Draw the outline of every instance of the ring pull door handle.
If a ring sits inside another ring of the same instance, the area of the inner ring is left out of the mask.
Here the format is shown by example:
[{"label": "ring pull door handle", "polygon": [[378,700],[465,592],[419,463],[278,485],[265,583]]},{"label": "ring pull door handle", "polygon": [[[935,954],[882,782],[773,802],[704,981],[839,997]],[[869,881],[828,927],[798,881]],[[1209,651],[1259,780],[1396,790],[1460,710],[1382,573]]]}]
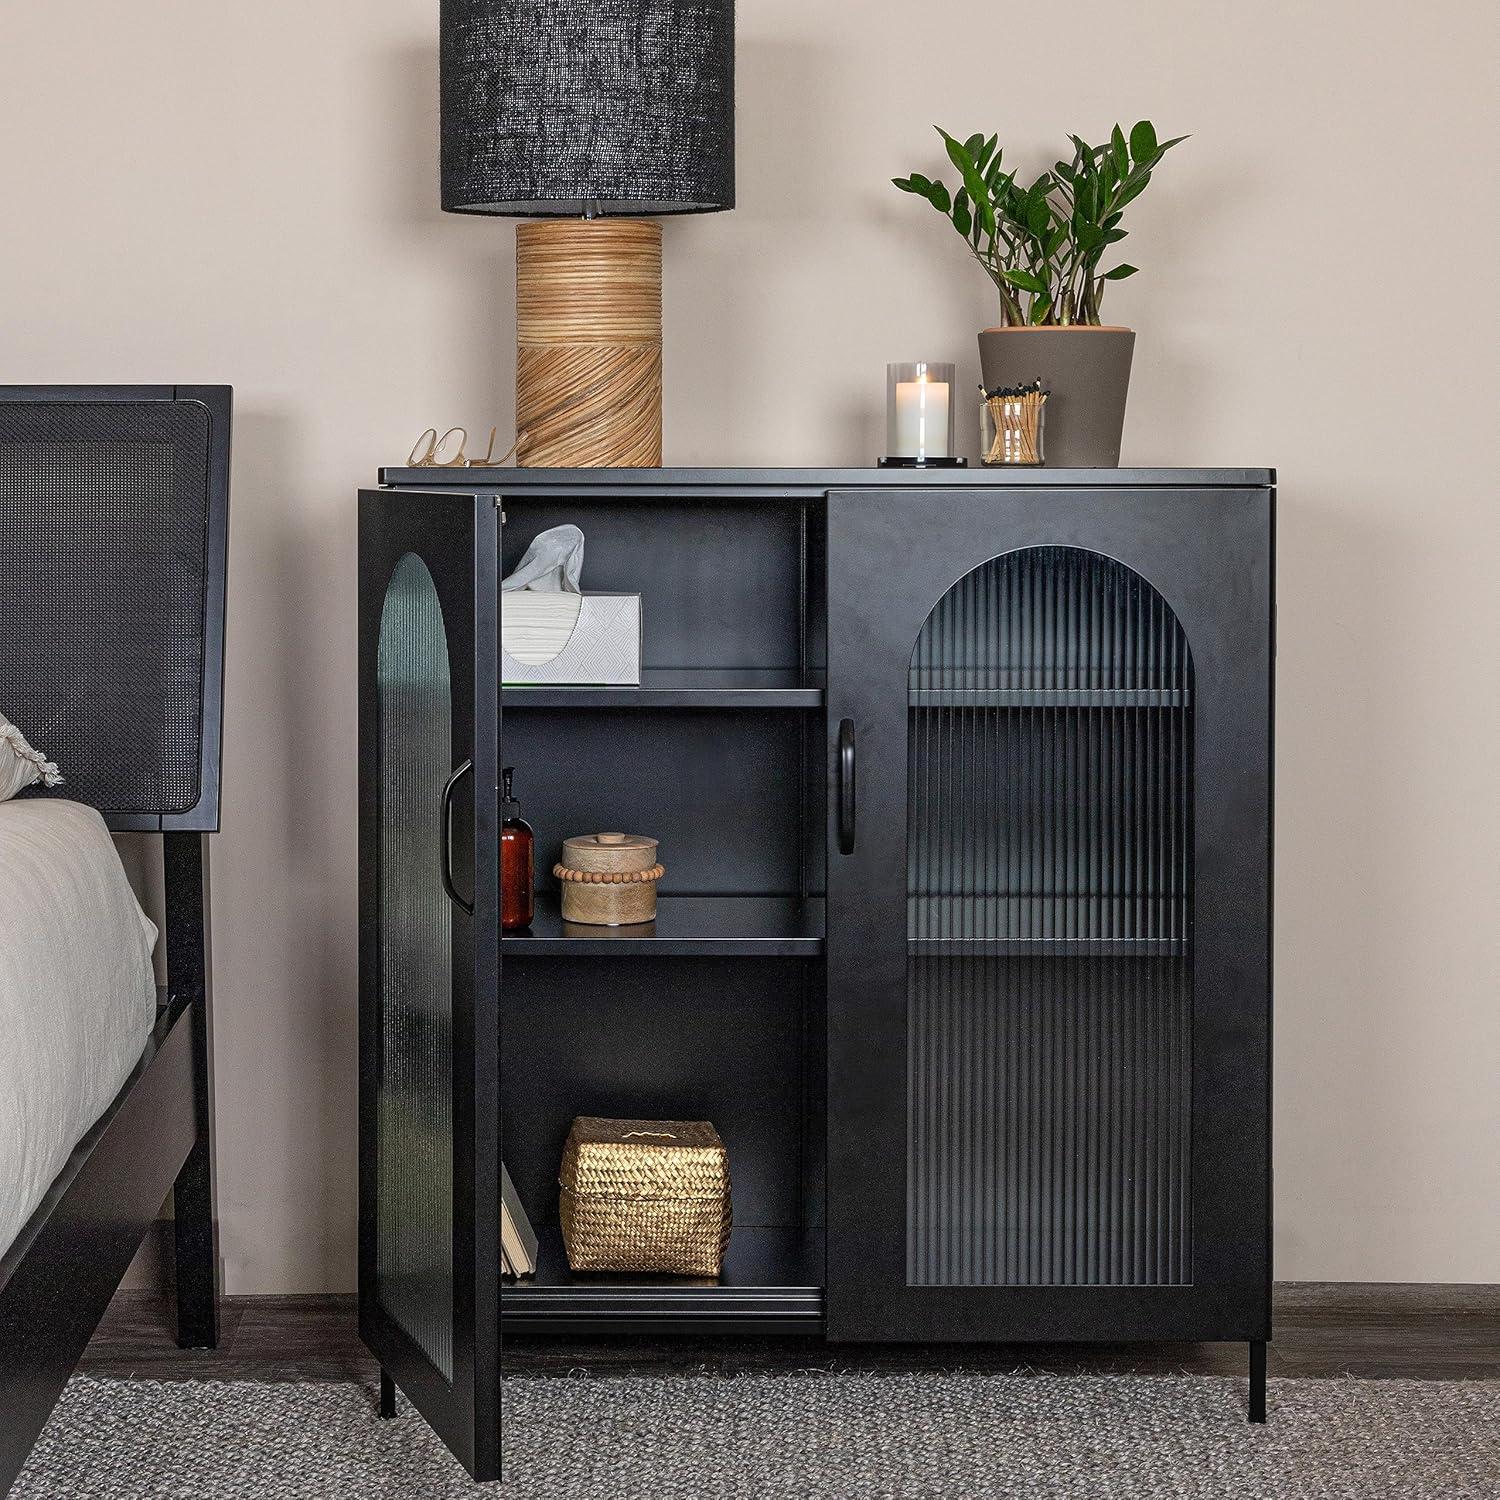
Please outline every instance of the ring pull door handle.
[{"label": "ring pull door handle", "polygon": [[838,742],[837,810],[838,842],[841,855],[850,855],[854,852],[856,831],[856,754],[855,725],[853,719],[845,718],[840,723]]},{"label": "ring pull door handle", "polygon": [[472,760],[467,759],[452,771],[443,786],[440,804],[440,872],[443,889],[451,901],[472,916],[475,905],[461,896],[454,883],[452,871],[452,803],[455,790],[460,780],[474,769]]}]

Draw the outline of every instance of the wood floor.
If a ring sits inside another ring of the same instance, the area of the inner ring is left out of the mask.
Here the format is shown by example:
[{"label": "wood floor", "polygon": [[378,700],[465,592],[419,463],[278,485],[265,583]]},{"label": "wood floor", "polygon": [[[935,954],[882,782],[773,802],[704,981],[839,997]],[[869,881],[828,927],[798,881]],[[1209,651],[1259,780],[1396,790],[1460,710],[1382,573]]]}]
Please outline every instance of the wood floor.
[{"label": "wood floor", "polygon": [[[1291,1283],[1276,1288],[1275,1330],[1268,1363],[1271,1376],[1359,1376],[1371,1378],[1500,1379],[1500,1286]],[[615,1340],[506,1339],[506,1373],[653,1373],[707,1369],[723,1373],[809,1369],[1005,1371],[1023,1367],[1051,1372],[1245,1373],[1247,1355],[1244,1345],[977,1346],[830,1346],[817,1339]],[[372,1380],[378,1371],[358,1340],[352,1297],[230,1298],[224,1308],[221,1347],[211,1352],[176,1349],[167,1305],[153,1293],[123,1292],[117,1296],[82,1360],[81,1370],[95,1375],[167,1379]]]}]

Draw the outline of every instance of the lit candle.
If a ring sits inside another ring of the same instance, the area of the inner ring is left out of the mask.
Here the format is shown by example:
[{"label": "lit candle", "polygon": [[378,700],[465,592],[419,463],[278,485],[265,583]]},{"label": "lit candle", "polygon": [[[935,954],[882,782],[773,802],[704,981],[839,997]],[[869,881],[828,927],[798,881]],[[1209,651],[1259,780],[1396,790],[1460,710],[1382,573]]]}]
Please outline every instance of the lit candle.
[{"label": "lit candle", "polygon": [[923,374],[913,381],[901,381],[896,384],[896,452],[899,456],[921,458],[948,457],[949,385],[945,382],[931,381]]}]

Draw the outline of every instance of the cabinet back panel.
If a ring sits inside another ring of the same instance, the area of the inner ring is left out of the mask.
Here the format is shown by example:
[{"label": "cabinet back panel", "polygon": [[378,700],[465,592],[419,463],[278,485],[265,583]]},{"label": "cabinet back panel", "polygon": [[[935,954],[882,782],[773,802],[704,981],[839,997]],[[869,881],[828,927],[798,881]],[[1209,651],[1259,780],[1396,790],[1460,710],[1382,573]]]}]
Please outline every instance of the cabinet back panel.
[{"label": "cabinet back panel", "polygon": [[537,889],[556,889],[551,872],[567,836],[614,830],[657,837],[666,874],[659,888],[663,894],[800,894],[801,852],[802,716],[792,711],[761,715],[731,710],[570,711],[527,710],[505,713],[502,722],[502,759],[516,768],[515,787],[525,817],[536,833]]},{"label": "cabinet back panel", "polygon": [[702,1119],[712,1121],[729,1151],[735,1223],[741,1226],[796,1226],[802,1222],[804,1110],[804,960],[522,958],[504,961],[501,989],[502,1059],[502,1154],[529,1216],[539,1225],[557,1223],[558,1169],[568,1128],[576,1115],[650,1119]]},{"label": "cabinet back panel", "polygon": [[512,571],[537,533],[565,522],[580,526],[586,540],[582,585],[585,591],[642,594],[643,667],[797,669],[802,665],[803,510],[799,506],[669,503],[635,506],[620,502],[507,499],[502,537],[502,574]]}]

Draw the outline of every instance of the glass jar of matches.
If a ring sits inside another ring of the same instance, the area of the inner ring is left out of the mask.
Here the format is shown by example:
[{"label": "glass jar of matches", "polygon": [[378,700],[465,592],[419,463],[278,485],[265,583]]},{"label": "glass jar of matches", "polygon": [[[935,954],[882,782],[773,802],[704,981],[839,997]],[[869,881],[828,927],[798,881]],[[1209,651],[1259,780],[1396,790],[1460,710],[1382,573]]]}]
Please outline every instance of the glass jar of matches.
[{"label": "glass jar of matches", "polygon": [[1044,461],[1043,433],[1045,404],[1050,394],[1038,380],[1025,385],[987,390],[981,385],[981,443],[982,463],[987,466],[1041,466]]}]

